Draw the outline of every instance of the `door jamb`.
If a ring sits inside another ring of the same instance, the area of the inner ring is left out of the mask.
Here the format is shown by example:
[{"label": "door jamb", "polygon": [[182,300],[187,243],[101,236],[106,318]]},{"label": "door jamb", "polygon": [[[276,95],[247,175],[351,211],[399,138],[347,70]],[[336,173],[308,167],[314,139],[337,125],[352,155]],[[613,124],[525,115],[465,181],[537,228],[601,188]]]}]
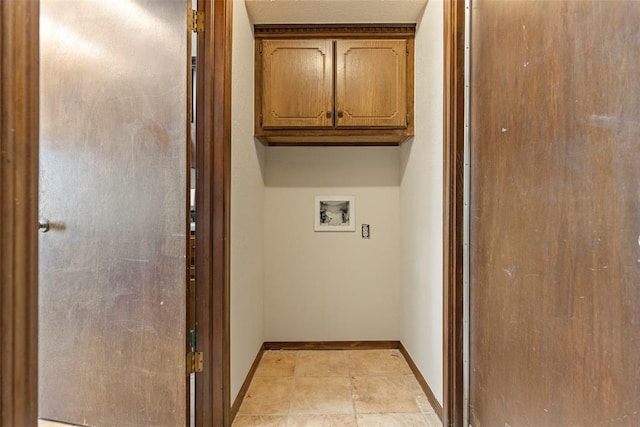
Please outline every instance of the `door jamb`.
[{"label": "door jamb", "polygon": [[35,426],[37,417],[37,320],[38,298],[37,286],[38,238],[37,224],[38,208],[38,190],[39,38],[39,0],[22,2],[14,1],[0,1],[0,183],[0,282],[0,425]]},{"label": "door jamb", "polygon": [[463,425],[464,396],[463,391],[464,368],[463,359],[463,294],[464,284],[463,280],[464,208],[464,97],[465,59],[464,51],[465,39],[465,0],[445,0],[444,9],[444,188],[444,308],[444,356],[444,425],[459,427]]},{"label": "door jamb", "polygon": [[231,132],[231,66],[232,0],[198,0],[198,11],[204,12],[204,31],[198,34],[196,116],[196,264],[196,294],[195,311],[197,330],[197,340],[196,351],[204,353],[203,372],[196,374],[195,419],[198,426],[214,425],[219,426],[230,426],[230,376],[229,267]]}]

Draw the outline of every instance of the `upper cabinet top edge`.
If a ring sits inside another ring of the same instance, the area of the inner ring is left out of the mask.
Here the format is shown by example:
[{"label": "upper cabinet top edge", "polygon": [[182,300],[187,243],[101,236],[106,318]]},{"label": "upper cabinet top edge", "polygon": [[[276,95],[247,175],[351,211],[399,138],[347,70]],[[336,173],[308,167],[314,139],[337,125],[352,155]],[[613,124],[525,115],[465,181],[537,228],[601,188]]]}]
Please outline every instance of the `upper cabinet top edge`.
[{"label": "upper cabinet top edge", "polygon": [[415,38],[416,24],[262,24],[254,26],[254,37],[257,39],[268,38],[291,37],[302,38],[306,37],[357,38],[361,37],[366,38],[376,37],[385,38]]}]

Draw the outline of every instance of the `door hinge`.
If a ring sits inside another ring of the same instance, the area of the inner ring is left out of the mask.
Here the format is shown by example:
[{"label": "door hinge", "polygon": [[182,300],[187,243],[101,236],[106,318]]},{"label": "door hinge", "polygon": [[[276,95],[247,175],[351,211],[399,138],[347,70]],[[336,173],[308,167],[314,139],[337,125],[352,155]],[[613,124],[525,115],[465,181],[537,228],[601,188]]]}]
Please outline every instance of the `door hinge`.
[{"label": "door hinge", "polygon": [[187,373],[189,374],[194,373],[198,373],[203,372],[203,352],[191,352],[187,354]]},{"label": "door hinge", "polygon": [[188,10],[188,20],[189,30],[196,33],[200,33],[204,31],[204,12],[200,11],[192,10]]},{"label": "door hinge", "polygon": [[259,43],[259,54],[262,55],[263,53],[263,44],[261,40]]},{"label": "door hinge", "polygon": [[406,42],[406,56],[409,56],[409,44],[410,43]]},{"label": "door hinge", "polygon": [[192,350],[194,350],[195,349],[197,344],[196,341],[196,331],[195,329],[191,329],[189,335],[189,345]]},{"label": "door hinge", "polygon": [[410,116],[408,112],[406,115],[406,126],[409,126],[409,122]]}]

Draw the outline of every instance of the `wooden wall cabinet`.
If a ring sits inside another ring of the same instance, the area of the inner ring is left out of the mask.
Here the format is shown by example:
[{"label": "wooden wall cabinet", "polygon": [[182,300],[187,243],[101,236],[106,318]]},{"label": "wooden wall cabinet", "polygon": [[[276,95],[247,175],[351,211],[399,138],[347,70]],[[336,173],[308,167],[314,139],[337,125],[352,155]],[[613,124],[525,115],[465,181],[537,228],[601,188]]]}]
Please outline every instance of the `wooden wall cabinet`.
[{"label": "wooden wall cabinet", "polygon": [[271,145],[397,145],[413,134],[413,59],[415,27],[411,26],[320,26],[304,27],[256,26],[255,121],[255,135],[264,143]]}]

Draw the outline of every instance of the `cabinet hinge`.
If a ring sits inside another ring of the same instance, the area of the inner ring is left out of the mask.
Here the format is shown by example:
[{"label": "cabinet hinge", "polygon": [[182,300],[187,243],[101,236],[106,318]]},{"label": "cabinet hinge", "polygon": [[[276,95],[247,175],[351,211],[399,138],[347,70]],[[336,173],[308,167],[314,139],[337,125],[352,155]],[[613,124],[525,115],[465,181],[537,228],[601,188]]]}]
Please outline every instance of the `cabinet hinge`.
[{"label": "cabinet hinge", "polygon": [[406,46],[406,56],[409,56],[409,44],[407,41]]},{"label": "cabinet hinge", "polygon": [[260,127],[264,126],[263,125],[263,116],[261,113],[259,116]]},{"label": "cabinet hinge", "polygon": [[204,12],[200,11],[192,10],[188,10],[188,22],[189,30],[196,33],[200,33],[204,31]]},{"label": "cabinet hinge", "polygon": [[187,354],[187,373],[189,374],[194,373],[198,373],[203,372],[203,352],[192,352]]},{"label": "cabinet hinge", "polygon": [[259,54],[262,55],[263,53],[263,44],[261,40],[259,43]]},{"label": "cabinet hinge", "polygon": [[409,120],[410,116],[408,112],[406,115],[406,126],[409,126]]}]

